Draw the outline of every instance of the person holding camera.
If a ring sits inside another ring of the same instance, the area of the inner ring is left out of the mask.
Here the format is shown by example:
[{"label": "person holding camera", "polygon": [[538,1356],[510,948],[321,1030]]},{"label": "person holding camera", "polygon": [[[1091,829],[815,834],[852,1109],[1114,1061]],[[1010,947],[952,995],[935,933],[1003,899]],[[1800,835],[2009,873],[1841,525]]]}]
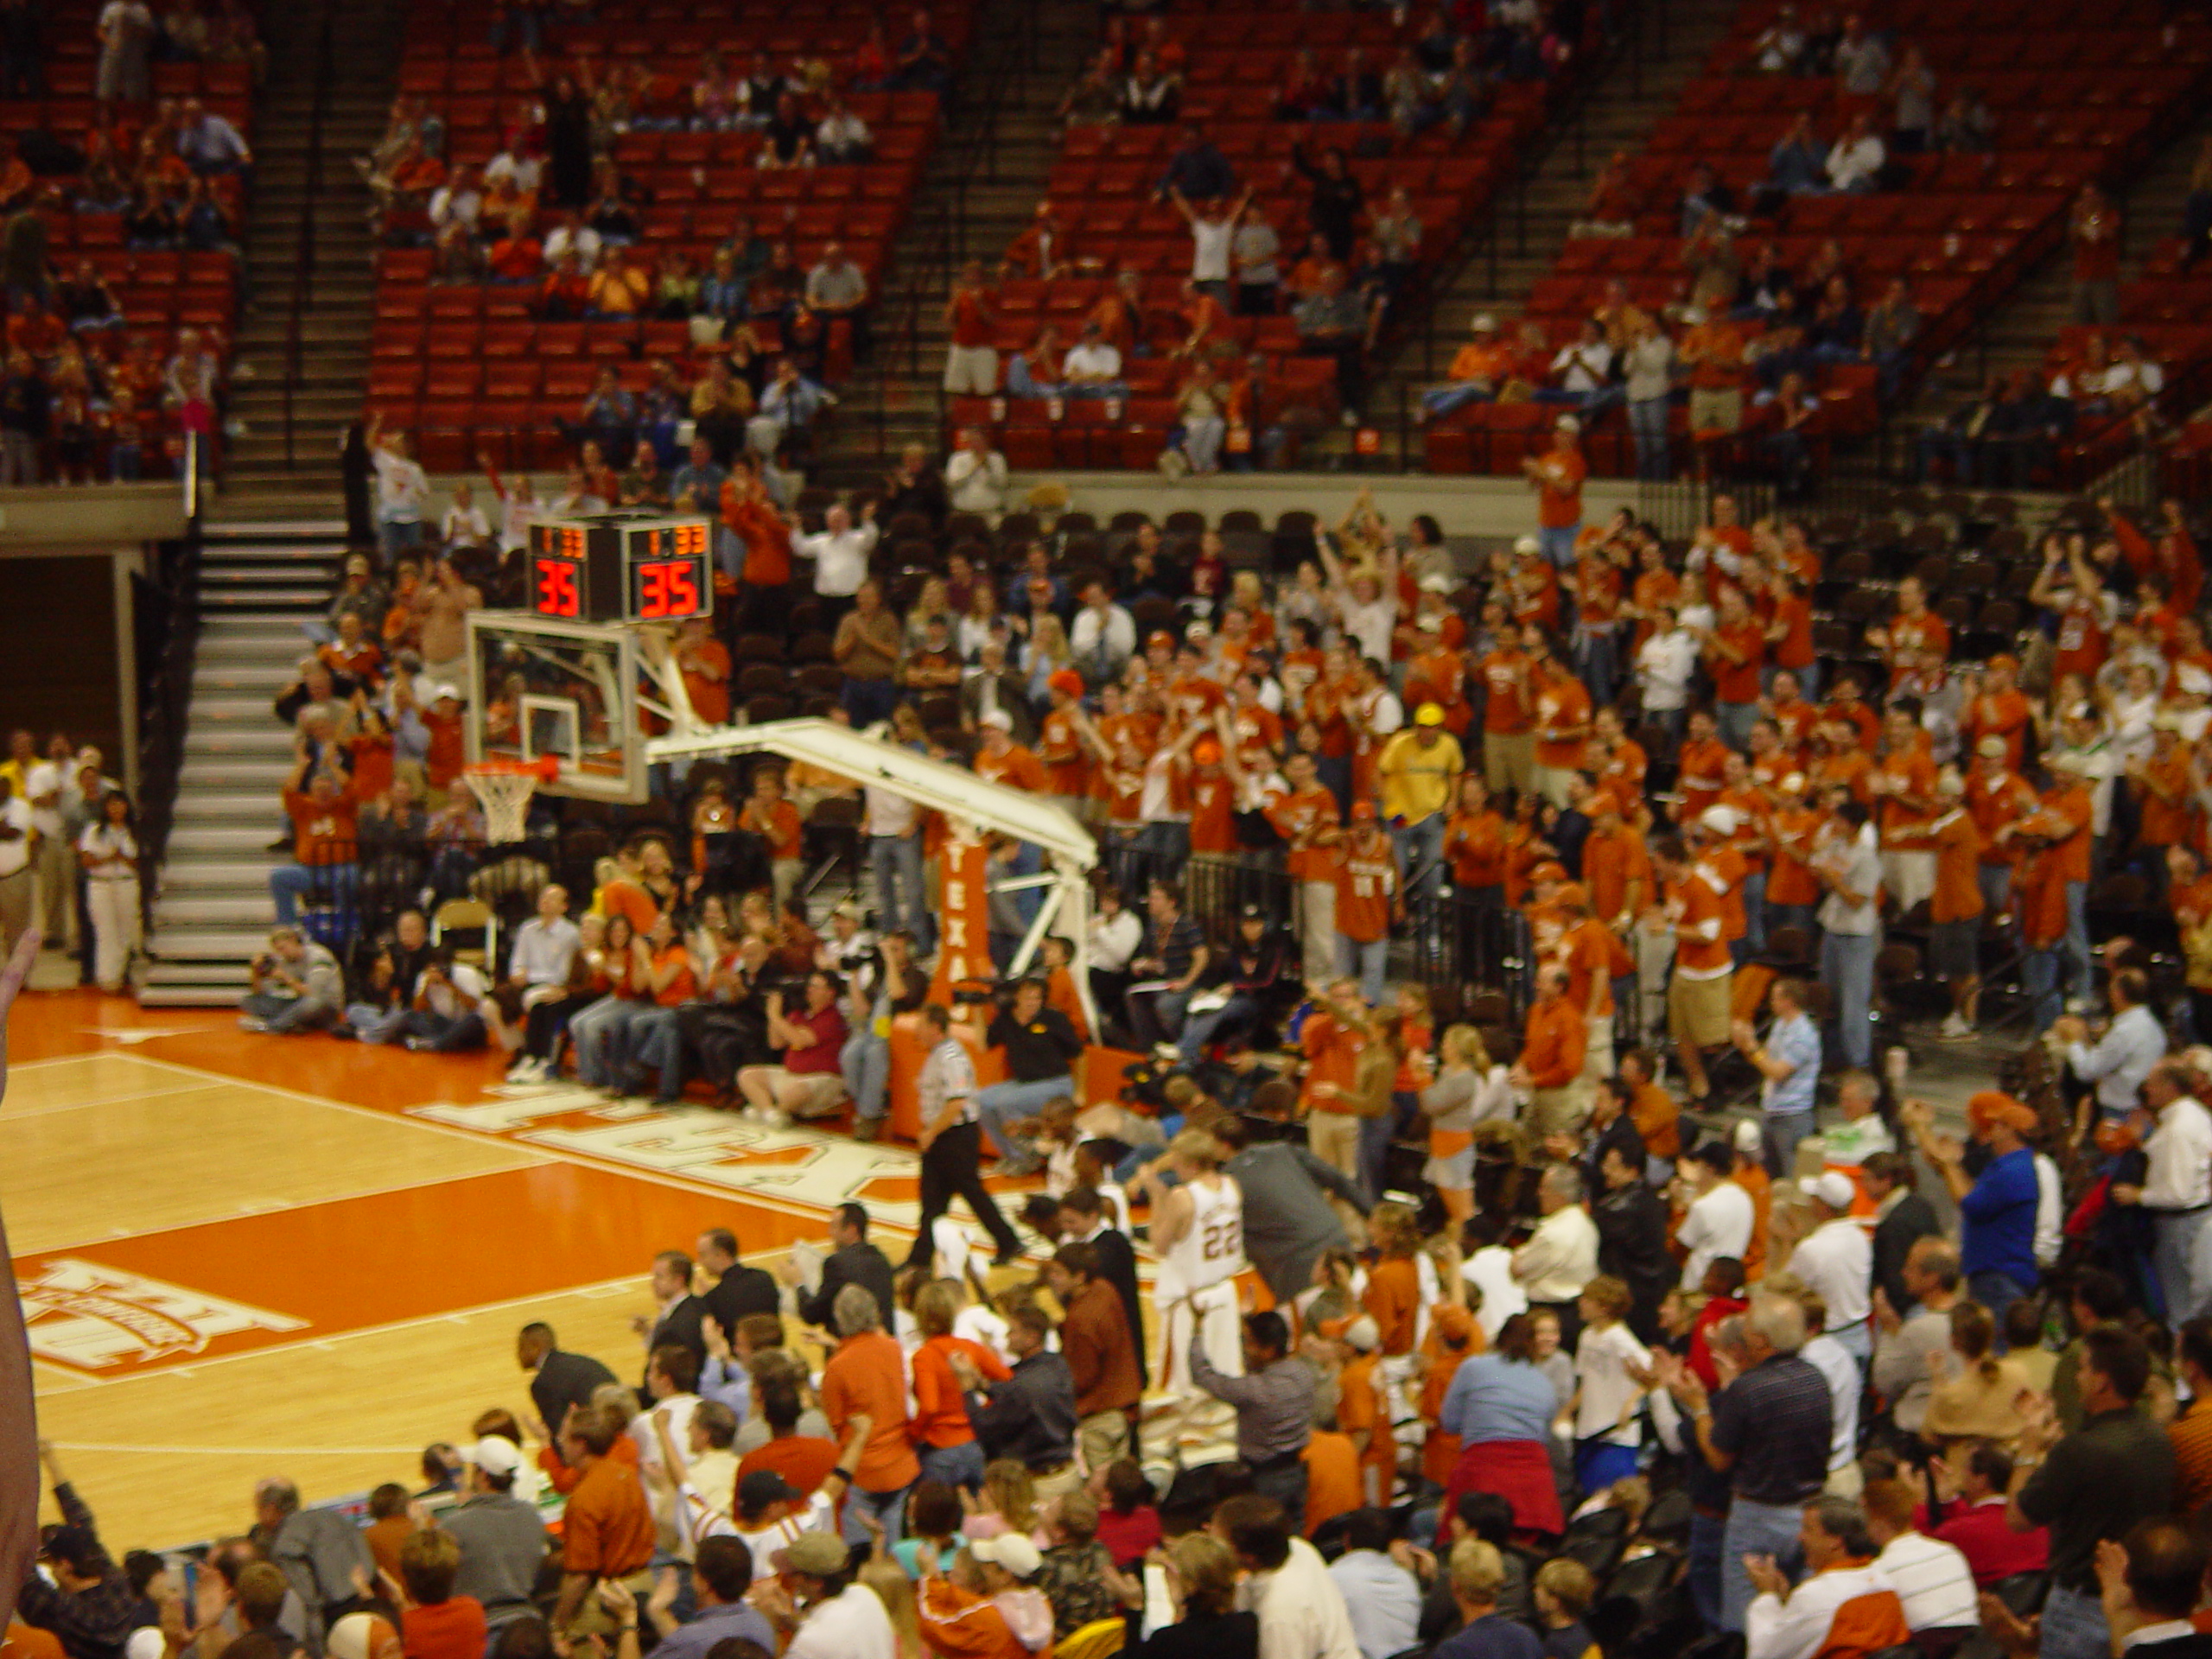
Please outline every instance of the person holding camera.
[{"label": "person holding camera", "polygon": [[343,1005],[343,975],[336,958],[327,947],[306,938],[296,926],[280,925],[270,931],[267,949],[252,962],[250,994],[242,1001],[240,1028],[248,1032],[289,1034],[323,1029],[337,1022]]},{"label": "person holding camera", "polygon": [[1033,974],[999,991],[994,1002],[969,1005],[966,1014],[983,1033],[987,1046],[1003,1049],[1010,1080],[983,1088],[976,1097],[979,1119],[1000,1160],[997,1173],[1014,1177],[1035,1173],[1041,1162],[1032,1147],[1014,1134],[1013,1126],[1033,1117],[1049,1103],[1073,1095],[1071,1068],[1079,1061],[1084,1047],[1066,1014],[1046,1005],[1047,988],[1045,979]]}]

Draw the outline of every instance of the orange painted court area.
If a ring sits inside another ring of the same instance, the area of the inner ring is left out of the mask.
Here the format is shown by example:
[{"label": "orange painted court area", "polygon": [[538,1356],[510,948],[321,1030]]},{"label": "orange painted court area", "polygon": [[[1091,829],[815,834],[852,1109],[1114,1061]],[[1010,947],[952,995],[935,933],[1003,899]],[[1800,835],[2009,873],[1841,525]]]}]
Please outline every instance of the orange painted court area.
[{"label": "orange painted court area", "polygon": [[[641,1372],[645,1355],[630,1320],[652,1310],[645,1280],[655,1251],[690,1249],[703,1229],[730,1227],[750,1262],[769,1262],[795,1241],[826,1239],[829,1213],[847,1198],[867,1204],[894,1260],[903,1258],[919,1198],[911,1148],[856,1143],[847,1134],[748,1125],[694,1103],[668,1112],[570,1088],[506,1089],[495,1055],[439,1056],[337,1041],[243,1033],[224,1012],[142,1010],[126,1000],[74,991],[24,995],[9,1026],[11,1071],[1,1115],[0,1198],[32,1339],[41,1431],[68,1449],[73,1471],[116,1538],[160,1548],[239,1529],[239,1492],[263,1474],[289,1474],[312,1503],[411,1473],[402,1448],[461,1438],[478,1410],[529,1404],[512,1345],[521,1322],[549,1319],[566,1347],[596,1355],[625,1378]],[[994,1182],[1009,1214],[1034,1181]]]}]

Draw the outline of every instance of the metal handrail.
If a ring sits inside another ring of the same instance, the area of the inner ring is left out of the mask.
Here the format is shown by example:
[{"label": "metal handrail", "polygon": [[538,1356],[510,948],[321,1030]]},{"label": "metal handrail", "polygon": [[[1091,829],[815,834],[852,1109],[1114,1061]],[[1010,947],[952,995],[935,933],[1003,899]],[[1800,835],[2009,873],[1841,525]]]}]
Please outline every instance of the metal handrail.
[{"label": "metal handrail", "polygon": [[333,83],[333,23],[331,9],[323,9],[317,24],[311,79],[312,92],[305,171],[305,192],[289,299],[285,345],[285,370],[283,388],[284,466],[288,471],[297,468],[296,397],[302,377],[303,356],[302,317],[309,302],[317,265],[316,208],[322,185],[324,133]]},{"label": "metal handrail", "polygon": [[[906,272],[909,291],[902,317],[887,332],[889,342],[903,336],[908,375],[922,376],[918,346],[926,296],[950,283],[953,272],[964,262],[968,191],[979,172],[990,181],[997,179],[998,124],[1012,95],[1024,92],[1035,59],[1035,13],[1025,4],[1018,9],[1016,27],[992,36],[988,58],[974,64],[985,88],[982,116],[957,150],[950,153],[951,200],[939,205],[935,223]],[[876,383],[876,452],[878,460],[888,459],[889,385],[880,359]]]}]

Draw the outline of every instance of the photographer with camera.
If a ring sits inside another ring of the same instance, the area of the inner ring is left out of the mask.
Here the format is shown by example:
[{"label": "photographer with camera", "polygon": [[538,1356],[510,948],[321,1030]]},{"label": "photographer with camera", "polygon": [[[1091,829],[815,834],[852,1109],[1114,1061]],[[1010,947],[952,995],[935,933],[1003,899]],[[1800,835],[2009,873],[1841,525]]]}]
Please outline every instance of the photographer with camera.
[{"label": "photographer with camera", "polygon": [[240,1028],[251,1032],[288,1034],[325,1029],[338,1021],[343,1005],[343,976],[336,958],[327,947],[307,939],[296,926],[280,925],[270,931],[267,949],[252,961],[250,993],[241,1004]]},{"label": "photographer with camera", "polygon": [[1003,1050],[1010,1080],[982,1089],[976,1100],[981,1123],[999,1156],[998,1173],[1014,1177],[1034,1173],[1041,1161],[1032,1147],[1015,1135],[1013,1126],[1033,1117],[1049,1103],[1073,1094],[1071,1068],[1079,1062],[1084,1047],[1066,1014],[1046,1006],[1047,987],[1044,978],[1032,975],[996,991],[992,1001],[967,1005],[963,1014],[982,1032],[986,1046]]}]

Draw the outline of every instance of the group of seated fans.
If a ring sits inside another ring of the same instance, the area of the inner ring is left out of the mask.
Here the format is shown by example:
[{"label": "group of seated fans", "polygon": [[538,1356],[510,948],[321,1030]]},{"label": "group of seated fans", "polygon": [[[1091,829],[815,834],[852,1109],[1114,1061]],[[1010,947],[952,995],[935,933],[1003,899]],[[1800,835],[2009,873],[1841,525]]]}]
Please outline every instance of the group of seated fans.
[{"label": "group of seated fans", "polygon": [[[238,221],[253,153],[244,133],[251,67],[259,54],[252,17],[235,3],[213,12],[181,3],[156,19],[143,3],[104,10],[98,28],[97,104],[94,65],[57,55],[59,29],[29,15],[9,48],[16,68],[0,92],[0,213],[10,245],[4,348],[0,353],[0,484],[130,482],[174,471],[194,435],[203,470],[212,469],[225,422],[226,356],[238,280]],[[174,69],[185,86],[207,86],[210,96],[152,96],[154,76]],[[81,79],[82,99],[64,99],[60,86]]]}]

